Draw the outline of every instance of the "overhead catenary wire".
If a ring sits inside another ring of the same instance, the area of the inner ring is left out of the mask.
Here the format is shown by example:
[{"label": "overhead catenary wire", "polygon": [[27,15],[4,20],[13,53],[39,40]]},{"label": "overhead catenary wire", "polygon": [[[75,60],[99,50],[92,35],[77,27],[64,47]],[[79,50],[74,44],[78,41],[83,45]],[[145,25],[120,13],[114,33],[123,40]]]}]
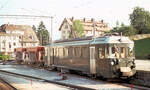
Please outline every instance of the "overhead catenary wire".
[{"label": "overhead catenary wire", "polygon": [[8,4],[8,0],[6,2],[0,6],[0,10],[1,10]]},{"label": "overhead catenary wire", "polygon": [[51,24],[50,37],[51,37],[50,40],[51,44],[52,42],[52,32],[53,28],[52,27],[53,23],[52,25],[53,21],[52,19],[55,17],[51,16],[44,16],[30,15],[10,15],[6,14],[4,15],[0,15],[0,18],[9,18],[22,19],[37,19],[41,18],[50,19],[51,21],[50,20]]}]

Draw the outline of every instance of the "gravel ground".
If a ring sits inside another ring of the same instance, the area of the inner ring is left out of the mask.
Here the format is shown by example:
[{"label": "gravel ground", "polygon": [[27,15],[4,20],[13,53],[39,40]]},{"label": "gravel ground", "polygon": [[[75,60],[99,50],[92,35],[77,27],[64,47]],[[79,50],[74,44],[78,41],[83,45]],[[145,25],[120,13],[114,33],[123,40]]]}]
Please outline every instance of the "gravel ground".
[{"label": "gravel ground", "polygon": [[[102,90],[113,90],[111,89],[116,90],[131,90],[131,88],[116,84],[103,82],[104,81],[97,81],[84,78],[79,77],[72,75],[74,76],[70,75],[67,75],[67,78],[69,79],[65,80],[60,80],[61,78],[58,74],[57,72],[53,72],[42,69],[33,69],[33,68],[22,65],[0,65],[0,70],[4,70],[16,73],[22,74],[29,75],[45,79],[54,81],[59,82],[70,84],[76,85],[83,86],[95,89]],[[28,83],[31,81],[29,80],[25,81]],[[46,90],[45,88],[44,90]],[[54,88],[53,90],[55,90]]]},{"label": "gravel ground", "polygon": [[7,81],[9,83],[13,86],[19,90],[69,90],[71,89],[61,86],[57,85],[44,82],[42,82],[35,80],[28,80],[30,79],[21,78],[17,77],[4,74],[0,73],[0,77]]}]

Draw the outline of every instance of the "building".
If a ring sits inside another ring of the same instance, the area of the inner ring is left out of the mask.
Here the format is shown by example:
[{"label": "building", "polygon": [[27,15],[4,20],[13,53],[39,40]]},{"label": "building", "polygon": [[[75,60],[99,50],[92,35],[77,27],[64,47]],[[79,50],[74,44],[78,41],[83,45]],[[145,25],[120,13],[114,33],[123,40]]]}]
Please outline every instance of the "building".
[{"label": "building", "polygon": [[31,26],[27,25],[19,25],[7,24],[3,24],[5,25],[1,25],[0,28],[0,53],[10,54],[14,52],[14,48],[22,47],[26,47],[37,46],[39,45],[39,41],[36,35]]},{"label": "building", "polygon": [[95,36],[99,36],[104,34],[104,32],[110,31],[110,26],[109,28],[108,23],[105,23],[102,19],[101,21],[97,21],[93,19],[84,19],[86,18],[82,19],[74,19],[73,17],[71,18],[65,18],[62,23],[59,29],[60,32],[61,30],[61,39],[68,39],[70,35],[71,32],[75,32],[72,27],[73,27],[73,22],[76,20],[80,20],[81,24],[82,23],[84,30],[85,37],[86,36],[91,36],[95,34]]}]

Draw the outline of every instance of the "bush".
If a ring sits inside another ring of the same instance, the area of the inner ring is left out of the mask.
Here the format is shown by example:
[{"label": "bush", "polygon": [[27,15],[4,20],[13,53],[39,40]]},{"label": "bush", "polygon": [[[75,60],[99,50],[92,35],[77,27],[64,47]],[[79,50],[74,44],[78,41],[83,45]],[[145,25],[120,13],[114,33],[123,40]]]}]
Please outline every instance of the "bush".
[{"label": "bush", "polygon": [[0,54],[0,60],[9,60],[10,58],[10,56],[8,55]]}]

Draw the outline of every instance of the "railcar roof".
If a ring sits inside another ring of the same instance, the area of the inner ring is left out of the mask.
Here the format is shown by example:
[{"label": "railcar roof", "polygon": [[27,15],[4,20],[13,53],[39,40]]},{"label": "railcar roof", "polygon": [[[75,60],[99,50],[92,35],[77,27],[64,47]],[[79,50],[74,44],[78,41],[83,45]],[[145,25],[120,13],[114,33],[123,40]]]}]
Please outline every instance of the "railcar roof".
[{"label": "railcar roof", "polygon": [[104,36],[100,37],[94,37],[96,38],[91,37],[81,38],[72,39],[66,40],[68,39],[64,40],[58,40],[56,41],[52,44],[49,46],[67,46],[76,45],[80,45],[95,44],[111,44],[115,43],[113,44],[117,43],[115,44],[119,43],[117,44],[122,43],[129,43],[134,44],[134,42],[127,37],[123,36]]}]

